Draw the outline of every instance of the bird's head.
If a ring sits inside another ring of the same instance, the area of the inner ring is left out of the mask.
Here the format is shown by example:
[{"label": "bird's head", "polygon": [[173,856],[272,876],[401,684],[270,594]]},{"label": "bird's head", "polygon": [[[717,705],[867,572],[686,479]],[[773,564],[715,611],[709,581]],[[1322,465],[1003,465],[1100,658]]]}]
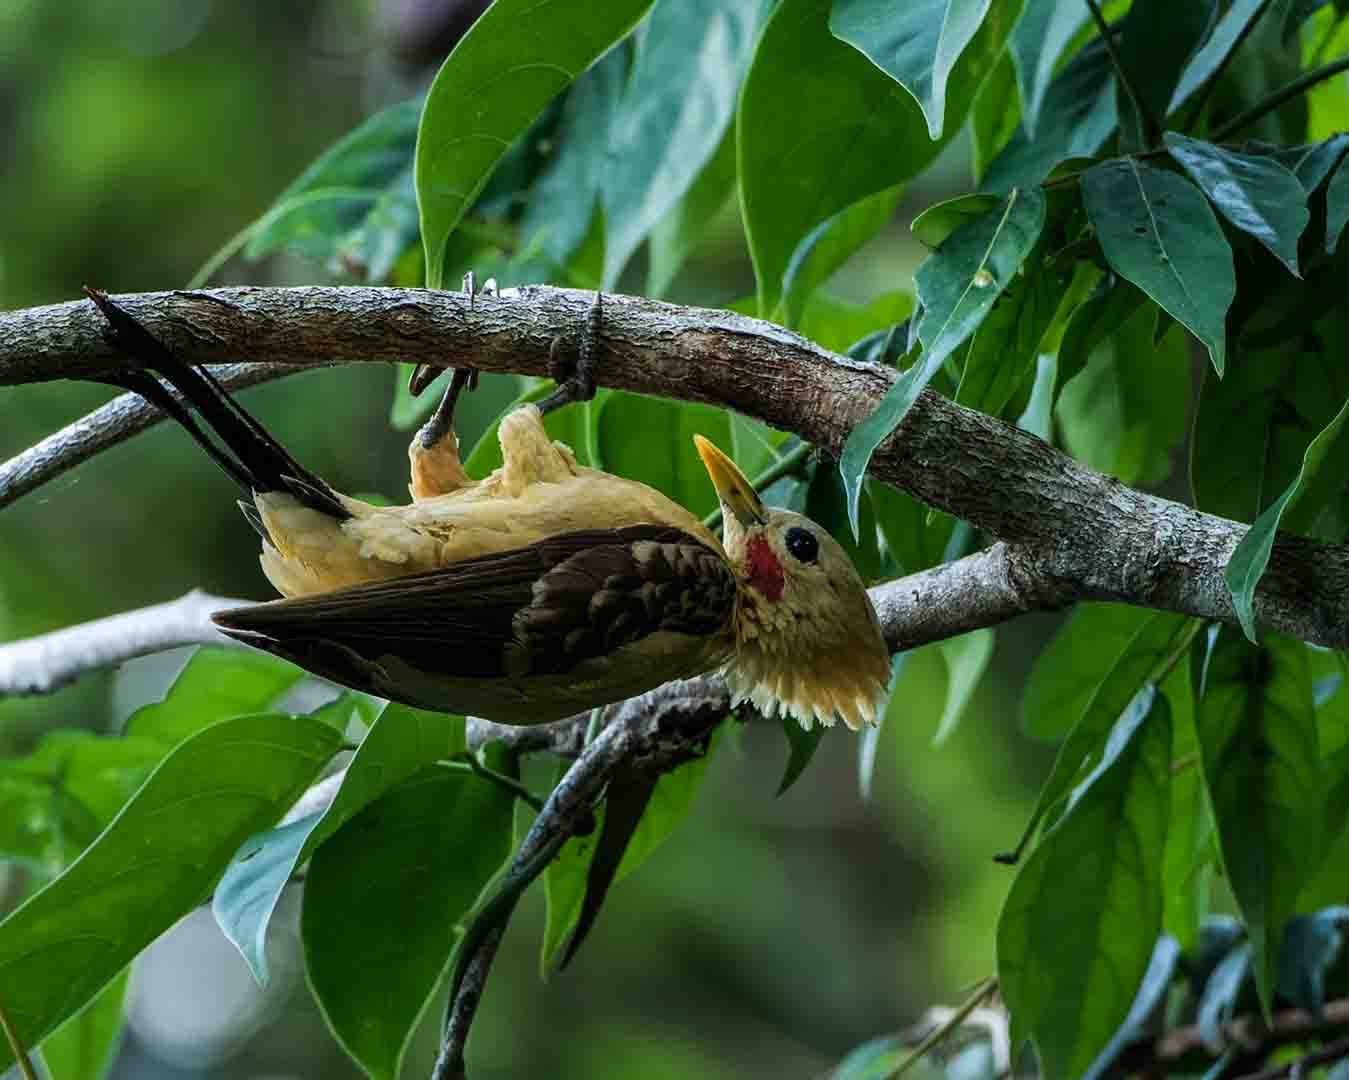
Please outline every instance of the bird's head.
[{"label": "bird's head", "polygon": [[808,727],[815,721],[831,726],[839,716],[852,729],[877,721],[889,678],[890,659],[872,603],[849,556],[827,531],[799,513],[765,507],[749,481],[723,452],[702,436],[695,436],[696,446],[721,500],[724,547],[741,583],[736,617],[737,653],[726,674],[736,701],[749,700],[770,717],[781,707]]}]

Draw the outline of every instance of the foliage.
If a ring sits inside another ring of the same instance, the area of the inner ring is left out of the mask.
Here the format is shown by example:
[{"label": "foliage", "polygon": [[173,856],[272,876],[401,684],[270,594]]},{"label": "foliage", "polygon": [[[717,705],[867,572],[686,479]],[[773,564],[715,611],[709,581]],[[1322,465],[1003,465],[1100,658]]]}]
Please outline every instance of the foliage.
[{"label": "foliage", "polygon": [[[1244,636],[1167,613],[1083,603],[1036,661],[1021,711],[1027,733],[1062,745],[1019,844],[997,935],[997,966],[1015,1040],[1030,1039],[1044,1077],[1095,1075],[1151,1043],[1159,1001],[1173,1000],[1168,1023],[1198,1025],[1209,1048],[1168,1066],[1203,1071],[1223,1049],[1222,1018],[1288,1004],[1314,1009],[1347,985],[1342,955],[1348,700],[1338,657],[1257,630],[1255,595],[1278,529],[1341,542],[1349,529],[1346,495],[1349,317],[1343,302],[1349,193],[1349,107],[1310,84],[1306,94],[1276,94],[1345,36],[1346,5],[1290,1],[1103,4],[1109,43],[1086,7],[1046,0],[596,2],[588,7],[497,1],[448,56],[424,95],[377,113],[316,160],[219,258],[291,252],[347,279],[451,286],[469,268],[506,286],[539,278],[606,289],[632,279],[645,242],[648,291],[665,292],[732,195],[758,289],[734,306],[900,370],[879,409],[852,432],[837,470],[760,425],[704,407],[611,392],[548,419],[584,462],[649,482],[703,514],[714,510],[687,436],[707,432],[782,502],[804,507],[845,543],[868,578],[915,572],[964,555],[981,541],[966,527],[864,477],[870,456],[926,391],[1026,427],[1127,483],[1187,489],[1196,508],[1253,523],[1226,573]],[[461,719],[384,706],[342,697],[315,714],[293,715],[277,703],[301,675],[271,659],[205,651],[118,738],[60,731],[0,768],[0,856],[23,864],[43,886],[0,925],[0,996],[27,1044],[41,1047],[56,1078],[96,1073],[116,1035],[126,965],[175,919],[206,900],[259,979],[267,979],[266,931],[285,885],[309,865],[302,925],[310,983],[336,1036],[370,1076],[396,1077],[409,1034],[450,962],[457,934],[508,855],[512,804],[511,761],[466,756]],[[585,934],[609,883],[632,871],[688,814],[705,758],[597,809],[597,834],[571,841],[546,871],[545,967]],[[825,291],[832,274],[891,221],[901,193],[966,126],[974,143],[975,191],[920,214],[912,231],[930,250],[909,297],[887,287],[872,305],[843,304]],[[940,740],[950,736],[995,647],[990,629],[938,647],[949,690],[931,718]],[[328,810],[278,825],[296,795],[326,771],[349,736],[360,742]],[[887,1037],[848,1056],[838,1075],[889,1075],[902,1043]],[[809,766],[820,739],[790,729],[783,791]],[[932,1075],[972,1076],[971,1057],[928,1057]],[[423,405],[401,396],[394,420],[413,426]],[[494,466],[490,427],[469,468]],[[1186,444],[1188,475],[1171,475]]]}]

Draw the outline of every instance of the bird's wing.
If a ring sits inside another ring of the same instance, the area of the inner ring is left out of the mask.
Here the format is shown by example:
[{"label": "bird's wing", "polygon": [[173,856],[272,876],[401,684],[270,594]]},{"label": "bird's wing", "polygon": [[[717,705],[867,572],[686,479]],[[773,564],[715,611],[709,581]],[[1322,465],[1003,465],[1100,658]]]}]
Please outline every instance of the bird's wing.
[{"label": "bird's wing", "polygon": [[213,617],[225,632],[341,681],[350,681],[331,669],[334,656],[349,655],[371,661],[394,655],[416,669],[462,679],[565,673],[582,662],[661,630],[704,636],[723,630],[734,614],[736,578],[722,557],[689,534],[669,526],[641,525],[617,529],[583,530],[560,534],[508,552],[482,556],[431,571],[312,596],[228,610]]}]

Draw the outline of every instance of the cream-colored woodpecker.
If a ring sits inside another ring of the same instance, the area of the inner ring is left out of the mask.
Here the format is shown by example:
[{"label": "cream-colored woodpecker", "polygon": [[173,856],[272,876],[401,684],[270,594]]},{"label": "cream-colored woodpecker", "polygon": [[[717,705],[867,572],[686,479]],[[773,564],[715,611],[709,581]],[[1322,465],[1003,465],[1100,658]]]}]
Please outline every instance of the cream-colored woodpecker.
[{"label": "cream-colored woodpecker", "polygon": [[[341,684],[421,708],[459,712],[517,725],[551,721],[644,692],[670,680],[722,669],[737,701],[748,700],[769,715],[782,708],[808,726],[842,719],[852,729],[876,720],[889,675],[889,657],[868,593],[843,549],[825,530],[798,513],[768,508],[733,462],[705,438],[694,439],[723,506],[724,543],[686,509],[644,484],[578,465],[570,448],[549,438],[536,405],[519,406],[499,424],[503,465],[481,481],[468,478],[448,422],[415,437],[410,448],[412,503],[380,507],[339,493],[298,463],[201,368],[185,365],[105,295],[90,291],[109,321],[109,337],[133,359],[132,370],[109,379],[137,391],[174,417],[245,490],[241,506],[262,537],[261,569],[285,599],[220,612],[213,618],[225,633]],[[169,382],[224,445],[215,444],[155,374]]]}]

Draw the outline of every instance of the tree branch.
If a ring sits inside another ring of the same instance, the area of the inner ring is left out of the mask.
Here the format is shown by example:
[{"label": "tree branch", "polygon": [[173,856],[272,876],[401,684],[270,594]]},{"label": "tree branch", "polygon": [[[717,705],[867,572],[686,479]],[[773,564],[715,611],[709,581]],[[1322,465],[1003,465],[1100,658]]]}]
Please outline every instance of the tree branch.
[{"label": "tree branch", "polygon": [[[1222,571],[1248,527],[1136,490],[1084,467],[1026,432],[925,390],[900,428],[877,449],[870,472],[932,506],[969,521],[1007,545],[982,566],[1010,596],[1057,606],[1078,599],[1110,600],[1231,622],[1236,620]],[[230,362],[242,356],[299,367],[361,361],[414,361],[538,375],[549,373],[549,344],[582,324],[592,294],[537,285],[477,299],[471,312],[464,296],[425,290],[340,287],[242,288],[131,295],[116,299],[184,358],[202,362]],[[854,424],[872,412],[896,375],[892,369],[841,358],[773,324],[718,310],[687,308],[631,297],[606,298],[598,378],[608,386],[728,407],[798,435],[837,457]],[[1262,625],[1321,645],[1349,649],[1349,548],[1281,535],[1254,601]],[[88,300],[0,314],[0,385],[105,375],[124,361],[102,338],[102,320]],[[0,468],[0,505],[17,497]]]}]

